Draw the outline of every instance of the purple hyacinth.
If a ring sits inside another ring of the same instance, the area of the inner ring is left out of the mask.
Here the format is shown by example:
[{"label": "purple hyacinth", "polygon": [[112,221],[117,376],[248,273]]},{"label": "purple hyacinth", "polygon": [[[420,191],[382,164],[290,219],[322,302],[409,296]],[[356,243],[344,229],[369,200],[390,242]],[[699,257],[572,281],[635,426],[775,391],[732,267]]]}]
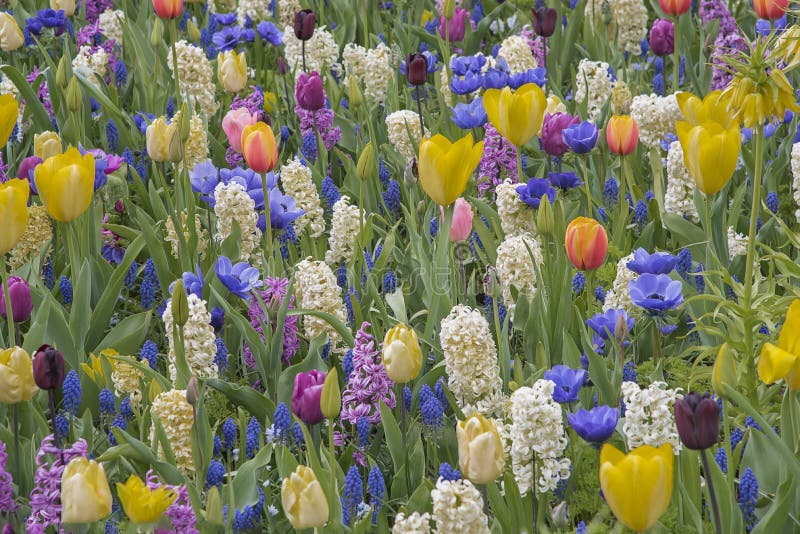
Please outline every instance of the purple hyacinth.
[{"label": "purple hyacinth", "polygon": [[712,69],[712,77],[711,90],[718,90],[725,89],[729,84],[733,78],[733,74],[729,71],[724,57],[744,52],[749,48],[749,42],[736,30],[726,34],[720,31],[715,41],[711,57]]},{"label": "purple hyacinth", "polygon": [[304,137],[310,133],[319,132],[325,146],[326,150],[331,150],[336,143],[341,139],[342,133],[340,128],[332,126],[335,114],[330,108],[324,107],[316,111],[312,111],[296,106],[295,111],[300,120],[300,127],[301,135]]},{"label": "purple hyacinth", "polygon": [[58,449],[53,445],[54,439],[52,434],[42,440],[36,459],[37,468],[34,479],[34,487],[30,495],[31,515],[27,518],[26,527],[28,532],[44,531],[49,526],[55,526],[60,528],[61,523],[60,519],[62,506],[60,502],[61,482],[62,475],[66,466],[73,458],[82,457],[87,457],[88,446],[85,440],[81,439],[74,443],[70,448]]},{"label": "purple hyacinth", "polygon": [[5,469],[7,461],[6,445],[2,442],[0,442],[0,512],[11,512],[15,510],[17,506],[14,500],[12,475]]},{"label": "purple hyacinth", "polygon": [[[50,96],[48,84],[46,79],[43,79],[37,91],[37,97],[47,111],[52,121],[55,117]],[[39,71],[38,67],[34,66],[33,70],[27,75],[26,80],[30,85],[41,75],[43,75],[42,71]]]},{"label": "purple hyacinth", "polygon": [[381,419],[379,407],[379,401],[383,401],[389,409],[393,409],[396,404],[392,381],[388,378],[379,355],[380,351],[375,348],[375,339],[366,330],[372,326],[367,322],[363,322],[356,336],[352,359],[353,369],[349,376],[349,380],[342,396],[342,404],[341,419],[354,424],[363,416],[372,424],[378,423]]},{"label": "purple hyacinth", "polygon": [[491,191],[507,177],[511,179],[513,183],[518,183],[518,177],[516,155],[516,147],[510,142],[502,137],[492,124],[488,123],[484,125],[485,135],[483,154],[479,165],[478,188],[479,196],[483,196],[487,191]]},{"label": "purple hyacinth", "polygon": [[264,95],[262,90],[257,86],[251,86],[252,92],[246,97],[242,98],[238,96],[234,98],[233,102],[231,104],[230,109],[235,110],[241,108],[246,108],[251,115],[256,114],[259,120],[263,120],[263,116],[264,112],[262,110],[264,102]]},{"label": "purple hyacinth", "polygon": [[[262,324],[274,325],[274,317],[286,297],[288,286],[288,278],[267,277],[263,280],[265,289],[259,290],[260,299],[256,298],[250,300],[248,315],[251,325],[258,333],[261,339],[265,341]],[[283,349],[282,358],[284,362],[289,363],[296,353],[300,345],[298,336],[297,317],[287,315],[284,320],[283,337]],[[253,353],[246,342],[244,348],[244,361],[248,367],[255,368],[256,364]],[[288,306],[289,310],[294,308],[294,296],[290,296]],[[261,305],[262,300],[269,313],[269,318],[265,313]]]}]

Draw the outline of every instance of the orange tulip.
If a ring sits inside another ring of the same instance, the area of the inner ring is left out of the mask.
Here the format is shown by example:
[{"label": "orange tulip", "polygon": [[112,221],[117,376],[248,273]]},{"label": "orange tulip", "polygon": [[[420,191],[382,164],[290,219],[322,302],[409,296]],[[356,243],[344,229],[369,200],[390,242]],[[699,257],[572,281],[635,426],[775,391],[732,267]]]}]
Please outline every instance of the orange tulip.
[{"label": "orange tulip", "polygon": [[278,148],[274,134],[270,126],[263,122],[258,122],[254,124],[246,126],[242,131],[241,140],[241,147],[245,160],[250,168],[257,173],[265,173],[273,170],[276,165],[278,158]]},{"label": "orange tulip", "polygon": [[667,15],[673,16],[677,16],[682,14],[689,10],[691,4],[691,0],[659,0],[659,4],[662,10]]},{"label": "orange tulip", "polygon": [[565,246],[568,257],[574,267],[581,270],[593,270],[598,268],[604,263],[608,247],[608,240],[606,232],[602,225],[595,220],[580,216],[573,220],[567,228],[565,239]]},{"label": "orange tulip", "polygon": [[759,18],[770,20],[776,20],[782,17],[787,11],[789,0],[753,0],[753,8]]},{"label": "orange tulip", "polygon": [[153,0],[153,6],[157,16],[163,19],[172,19],[180,17],[183,11],[183,0]]},{"label": "orange tulip", "polygon": [[635,119],[627,115],[613,115],[609,120],[606,129],[606,138],[607,144],[611,152],[621,156],[630,154],[636,149],[638,142],[638,125]]}]

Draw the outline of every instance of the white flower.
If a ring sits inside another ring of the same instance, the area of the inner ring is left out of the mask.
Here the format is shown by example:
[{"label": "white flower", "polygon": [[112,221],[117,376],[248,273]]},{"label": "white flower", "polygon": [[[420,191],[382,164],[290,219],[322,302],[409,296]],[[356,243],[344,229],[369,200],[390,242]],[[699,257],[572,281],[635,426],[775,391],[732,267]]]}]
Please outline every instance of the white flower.
[{"label": "white flower", "polygon": [[214,194],[215,202],[214,211],[217,218],[217,230],[216,239],[221,242],[228,238],[233,230],[233,223],[236,222],[240,230],[239,261],[247,261],[254,260],[259,256],[255,251],[261,241],[261,232],[257,225],[258,216],[255,210],[255,202],[247,193],[242,185],[234,182],[228,184],[220,183],[215,187]]},{"label": "white flower", "polygon": [[592,120],[596,119],[600,113],[603,107],[609,99],[613,90],[613,83],[612,78],[609,72],[609,64],[605,62],[595,62],[584,58],[579,63],[576,78],[576,89],[575,98],[577,103],[581,104],[587,101],[588,118]]},{"label": "white flower", "polygon": [[606,294],[603,306],[603,312],[612,309],[622,309],[630,313],[633,308],[629,293],[629,283],[638,277],[637,273],[627,268],[627,263],[633,260],[633,255],[632,253],[618,261],[616,275],[612,288]]},{"label": "white flower", "polygon": [[515,302],[512,295],[512,287],[530,300],[536,294],[536,271],[534,265],[542,265],[541,247],[537,239],[529,234],[520,234],[508,237],[497,247],[496,267],[498,279],[502,288],[503,299],[513,317]]},{"label": "white flower", "polygon": [[521,200],[516,190],[517,185],[507,178],[502,184],[497,185],[495,190],[496,194],[496,206],[502,229],[507,238],[516,235],[525,233],[533,235],[537,234],[536,226],[534,217],[536,212]]},{"label": "white flower", "polygon": [[479,534],[489,533],[488,518],[483,511],[483,500],[480,493],[469,480],[463,479],[452,481],[445,480],[440,477],[437,482],[436,486],[431,492],[431,497],[433,504],[433,516],[436,522],[437,533]]},{"label": "white flower", "polygon": [[[192,430],[194,422],[194,411],[186,398],[186,391],[173,389],[158,394],[151,404],[151,413],[154,421],[151,430],[151,436],[155,436],[155,420],[158,420],[163,427],[178,468],[186,474],[191,474],[195,470],[192,443]],[[157,444],[158,456],[162,461],[165,457],[163,448]]]},{"label": "white flower", "polygon": [[[298,263],[295,267],[295,285],[294,289],[298,307],[308,309],[316,310],[332,314],[345,323],[347,318],[346,311],[335,275],[327,264],[321,261],[313,261],[309,258]],[[312,316],[307,315],[302,317],[307,339],[313,339],[322,333],[326,333],[331,342],[331,350],[335,352],[341,349],[339,345],[341,338],[337,331],[325,320]]]},{"label": "white flower", "polygon": [[341,73],[341,66],[338,62],[339,54],[339,47],[333,35],[323,26],[315,29],[311,39],[306,41],[305,52],[305,60],[306,68],[303,69],[302,42],[295,36],[293,26],[287,25],[283,31],[284,52],[289,68],[295,71],[298,76],[304,69],[308,72],[315,70],[321,74],[330,69],[338,73]]},{"label": "white flower", "polygon": [[792,185],[792,193],[794,201],[798,208],[795,212],[796,219],[800,222],[800,142],[793,144],[791,151],[790,169],[793,178]]},{"label": "white flower", "polygon": [[[411,110],[400,110],[387,115],[385,122],[389,140],[397,151],[409,162],[416,157],[417,153],[414,146],[418,146],[422,137],[418,113]],[[429,137],[430,131],[425,127],[424,137]],[[409,133],[413,136],[413,140],[409,137]]]},{"label": "white flower", "polygon": [[93,51],[89,45],[82,45],[72,63],[73,69],[86,71],[89,80],[98,87],[102,87],[102,81],[108,73],[108,55],[104,49],[98,47]]},{"label": "white flower", "polygon": [[674,402],[683,396],[675,389],[668,389],[665,382],[654,382],[645,389],[641,389],[635,382],[622,382],[622,391],[625,408],[623,431],[628,441],[628,448],[633,449],[645,444],[654,447],[658,447],[665,443],[670,443],[676,456],[680,451],[681,445],[674,419],[673,408]]},{"label": "white flower", "polygon": [[271,15],[269,7],[270,1],[268,0],[238,0],[236,10],[238,23],[243,26],[249,16],[253,23],[257,23],[262,20],[269,18]]},{"label": "white flower", "polygon": [[99,15],[98,20],[101,31],[106,38],[115,40],[121,47],[123,43],[123,35],[122,24],[125,20],[125,13],[121,10],[115,10],[107,9]]},{"label": "white flower", "polygon": [[[211,316],[207,308],[206,301],[201,299],[191,292],[187,295],[188,305],[188,320],[183,329],[183,339],[184,357],[192,374],[202,378],[216,378],[218,374],[218,369],[214,361],[216,350],[214,329],[211,325]],[[171,380],[176,380],[177,371],[175,364],[177,356],[175,350],[176,343],[173,337],[173,327],[172,300],[169,299],[162,317],[169,346],[169,372]]]},{"label": "white flower", "polygon": [[361,223],[360,218],[360,210],[358,206],[349,204],[349,198],[345,194],[333,206],[332,224],[329,239],[329,248],[326,252],[325,260],[328,264],[335,265],[342,263],[350,263],[354,255]]},{"label": "white flower", "polygon": [[537,67],[538,66],[527,40],[520,36],[516,35],[512,35],[505,39],[498,50],[497,57],[505,59],[507,65],[511,74],[518,74]]},{"label": "white flower", "polygon": [[684,155],[680,142],[674,141],[670,145],[666,160],[667,180],[667,185],[664,202],[665,210],[670,213],[674,213],[688,218],[694,222],[698,222],[699,218],[693,195],[694,195],[695,185],[684,162]]},{"label": "white flower", "polygon": [[677,120],[682,120],[683,116],[677,102],[676,96],[672,94],[662,97],[651,93],[651,95],[639,95],[634,97],[631,104],[631,116],[636,120],[639,130],[639,140],[649,148],[659,148],[662,140],[669,134],[675,134],[675,124]]},{"label": "white flower", "polygon": [[306,212],[293,222],[295,231],[298,236],[308,227],[310,237],[319,237],[325,230],[324,212],[321,206],[319,196],[312,178],[311,169],[301,163],[299,159],[296,158],[280,167],[280,181],[286,195],[292,196],[295,200],[297,207],[302,209]]},{"label": "white flower", "polygon": [[728,227],[727,232],[728,249],[729,255],[729,260],[732,261],[735,257],[740,255],[744,256],[747,254],[748,236],[740,233],[737,233],[733,227]]},{"label": "white flower", "polygon": [[520,387],[511,396],[511,425],[509,431],[511,446],[512,467],[520,492],[524,494],[534,488],[534,467],[538,475],[536,482],[536,492],[541,493],[554,490],[560,480],[569,478],[570,472],[570,459],[562,457],[568,443],[567,436],[563,426],[561,406],[551,398],[556,384],[552,381],[540,379],[536,381],[532,387]]},{"label": "white flower", "polygon": [[[346,45],[342,54],[345,70],[348,76],[352,76],[359,82],[365,85],[364,95],[368,100],[383,103],[387,95],[389,84],[394,80],[395,70],[393,66],[395,62],[393,52],[381,41],[375,48],[367,50],[359,45],[352,43]],[[345,79],[345,87],[349,81]]]},{"label": "white flower", "polygon": [[[188,95],[191,104],[197,104],[207,117],[213,116],[219,106],[215,98],[216,87],[213,80],[213,72],[211,64],[202,48],[182,40],[175,43],[175,49],[177,56],[178,75],[181,92]],[[174,68],[171,48],[168,52],[168,63],[170,70]],[[177,74],[172,70],[172,78]]]},{"label": "white flower", "polygon": [[392,530],[392,534],[430,534],[430,514],[427,513],[420,515],[417,511],[407,517],[402,511],[396,515],[394,524]]},{"label": "white flower", "polygon": [[618,32],[617,37],[617,43],[620,50],[632,55],[641,55],[641,42],[647,35],[647,29],[648,15],[645,3],[640,0],[611,0],[610,3],[613,14],[613,18],[617,23]]}]

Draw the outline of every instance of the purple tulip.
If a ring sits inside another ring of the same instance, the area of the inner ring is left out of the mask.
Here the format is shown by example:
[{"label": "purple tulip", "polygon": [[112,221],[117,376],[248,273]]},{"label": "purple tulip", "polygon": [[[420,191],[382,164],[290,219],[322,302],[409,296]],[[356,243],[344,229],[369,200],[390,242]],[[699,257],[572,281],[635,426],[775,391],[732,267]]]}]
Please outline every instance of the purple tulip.
[{"label": "purple tulip", "polygon": [[649,36],[651,49],[655,55],[662,56],[673,54],[674,49],[674,25],[669,19],[656,19],[652,25]]},{"label": "purple tulip", "polygon": [[717,443],[719,436],[719,406],[708,393],[700,394],[692,392],[681,399],[675,401],[674,408],[675,421],[681,441],[688,448],[694,450],[702,450],[710,447]]},{"label": "purple tulip", "polygon": [[568,422],[578,435],[587,442],[599,444],[609,439],[614,433],[619,416],[619,409],[604,405],[595,407],[590,410],[580,409],[576,412],[567,414]]},{"label": "purple tulip", "polygon": [[[439,34],[442,39],[447,39],[451,42],[459,42],[464,39],[466,25],[466,21],[469,15],[468,11],[460,7],[457,7],[452,18],[447,22],[444,16],[440,16],[439,23]],[[445,34],[445,27],[447,27],[448,35],[446,38]]]},{"label": "purple tulip", "polygon": [[310,73],[301,73],[297,81],[295,89],[295,97],[298,104],[301,108],[311,111],[317,111],[325,106],[325,94],[321,79],[319,75],[315,70]]},{"label": "purple tulip", "polygon": [[[25,279],[15,276],[8,277],[8,288],[11,301],[11,305],[13,320],[17,323],[23,322],[29,319],[33,308],[30,287]],[[5,320],[7,317],[5,295],[5,291],[0,291],[0,314]]]},{"label": "purple tulip", "polygon": [[580,122],[579,118],[566,113],[559,113],[552,114],[545,114],[540,137],[542,147],[546,153],[552,156],[561,157],[569,150],[569,146],[564,142],[563,133],[565,129],[572,125],[579,124]]},{"label": "purple tulip", "polygon": [[35,187],[33,176],[33,172],[36,166],[37,166],[44,161],[42,159],[35,156],[31,156],[23,159],[19,166],[17,174],[19,179],[28,180],[32,188]]},{"label": "purple tulip", "polygon": [[294,386],[292,394],[292,410],[302,421],[308,425],[319,423],[324,419],[320,406],[320,402],[323,386],[326,376],[325,372],[316,369],[306,372],[301,372],[296,375],[294,381]]}]

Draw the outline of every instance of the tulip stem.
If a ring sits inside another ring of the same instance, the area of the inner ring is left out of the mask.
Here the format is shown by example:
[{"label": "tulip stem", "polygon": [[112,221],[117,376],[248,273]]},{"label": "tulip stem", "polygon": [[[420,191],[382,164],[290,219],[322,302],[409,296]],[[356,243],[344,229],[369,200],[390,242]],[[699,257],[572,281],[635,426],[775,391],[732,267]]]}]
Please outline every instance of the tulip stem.
[{"label": "tulip stem", "polygon": [[700,452],[705,476],[708,487],[712,510],[714,518],[715,530],[717,534],[722,534],[720,515],[716,497],[711,474],[707,457],[707,450],[703,448]]},{"label": "tulip stem", "polygon": [[301,39],[302,57],[303,71],[307,73],[306,60],[306,55],[305,50],[306,46],[306,41],[305,39]]},{"label": "tulip stem", "polygon": [[329,419],[328,437],[329,455],[329,466],[331,479],[330,498],[336,498],[337,494],[337,472],[335,468],[336,464],[334,442],[334,419]]},{"label": "tulip stem", "polygon": [[755,255],[755,241],[757,230],[757,221],[761,203],[761,190],[763,159],[763,132],[760,126],[753,129],[753,135],[754,155],[753,190],[749,225],[743,300],[744,320],[745,359],[746,363],[744,384],[752,402],[757,400],[755,380],[756,372],[752,320],[752,297]]},{"label": "tulip stem", "polygon": [[268,270],[272,259],[272,237],[271,218],[269,196],[269,190],[268,190],[266,173],[261,174],[264,199],[265,223],[265,241],[264,245],[265,265],[265,273]]},{"label": "tulip stem", "polygon": [[589,177],[588,162],[582,157],[580,157],[581,165],[583,172],[583,177],[586,196],[587,202],[587,217],[592,218],[593,216],[592,196],[589,181]]},{"label": "tulip stem", "polygon": [[15,329],[10,292],[9,275],[5,255],[2,255],[2,262],[3,288],[5,303],[5,308],[8,331],[8,342],[10,347],[17,346],[16,340]]},{"label": "tulip stem", "polygon": [[680,17],[679,15],[675,17],[674,28],[673,72],[673,92],[677,92],[679,87],[679,65],[680,61],[679,44],[679,21]]},{"label": "tulip stem", "polygon": [[181,99],[180,87],[179,74],[177,53],[176,46],[177,37],[176,36],[176,23],[175,19],[171,19],[168,26],[171,44],[173,71],[173,77],[175,82],[176,98],[176,103],[180,105],[182,98]]},{"label": "tulip stem", "polygon": [[422,111],[421,106],[421,96],[420,87],[418,84],[415,88],[416,99],[417,103],[418,114],[420,123],[421,139],[424,139],[424,128]]},{"label": "tulip stem", "polygon": [[407,491],[410,496],[411,491],[409,473],[407,439],[407,432],[406,428],[407,424],[406,420],[407,416],[405,402],[404,389],[402,384],[395,384],[396,391],[395,395],[398,406],[399,405],[401,424],[402,447],[404,452],[404,473]]},{"label": "tulip stem", "polygon": [[19,417],[19,412],[18,403],[12,404],[13,420],[14,444],[15,452],[15,459],[16,479],[18,488],[22,489],[22,475],[20,455],[19,434],[20,430]]}]

